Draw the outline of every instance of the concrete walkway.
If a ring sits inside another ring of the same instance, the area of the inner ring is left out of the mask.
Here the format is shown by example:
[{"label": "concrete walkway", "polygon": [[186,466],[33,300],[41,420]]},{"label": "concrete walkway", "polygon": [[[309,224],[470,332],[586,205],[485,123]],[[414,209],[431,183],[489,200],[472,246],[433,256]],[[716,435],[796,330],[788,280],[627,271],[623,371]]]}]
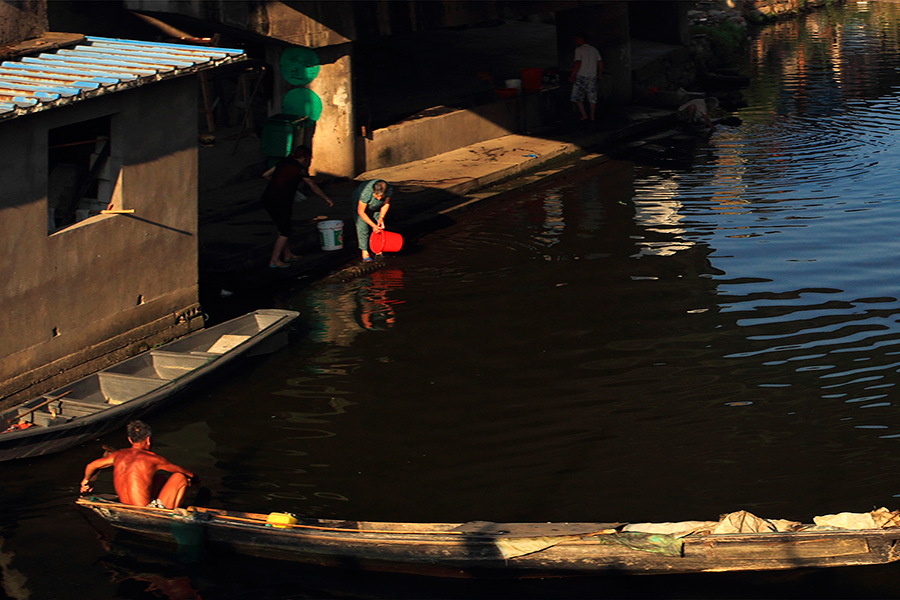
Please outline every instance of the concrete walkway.
[{"label": "concrete walkway", "polygon": [[[316,195],[295,204],[292,250],[304,257],[287,268],[268,268],[268,259],[277,232],[259,200],[267,181],[258,176],[264,168],[263,156],[241,176],[234,176],[240,165],[254,164],[251,155],[258,152],[259,141],[253,136],[236,143],[217,142],[209,148],[201,148],[201,189],[199,203],[199,241],[201,294],[240,294],[306,276],[313,280],[343,268],[361,264],[353,222],[355,211],[350,198],[359,182],[375,178],[387,180],[396,187],[386,223],[388,230],[400,233],[409,244],[417,237],[452,222],[453,214],[479,203],[535,186],[566,173],[608,160],[600,151],[620,140],[665,129],[675,121],[673,111],[646,107],[629,107],[605,114],[597,123],[575,122],[562,131],[542,135],[510,135],[463,148],[417,162],[366,172],[354,180],[323,181],[321,186],[336,204],[330,208]],[[343,250],[322,251],[317,224],[325,219],[344,221]],[[237,182],[216,188],[215,181],[226,181],[229,177]]]}]

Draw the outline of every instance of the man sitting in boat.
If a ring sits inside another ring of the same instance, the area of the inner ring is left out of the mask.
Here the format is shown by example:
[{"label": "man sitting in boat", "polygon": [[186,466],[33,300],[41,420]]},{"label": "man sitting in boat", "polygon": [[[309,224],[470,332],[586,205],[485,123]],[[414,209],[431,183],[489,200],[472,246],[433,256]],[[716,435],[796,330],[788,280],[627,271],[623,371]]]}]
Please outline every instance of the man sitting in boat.
[{"label": "man sitting in boat", "polygon": [[[127,424],[127,435],[131,447],[114,451],[99,459],[93,461],[86,466],[84,476],[80,488],[82,494],[92,492],[91,478],[96,471],[113,466],[113,480],[115,489],[121,503],[130,505],[160,508],[178,508],[193,475],[191,471],[170,462],[161,456],[150,451],[152,430],[149,425],[137,419]],[[163,472],[169,472],[168,478]]]}]

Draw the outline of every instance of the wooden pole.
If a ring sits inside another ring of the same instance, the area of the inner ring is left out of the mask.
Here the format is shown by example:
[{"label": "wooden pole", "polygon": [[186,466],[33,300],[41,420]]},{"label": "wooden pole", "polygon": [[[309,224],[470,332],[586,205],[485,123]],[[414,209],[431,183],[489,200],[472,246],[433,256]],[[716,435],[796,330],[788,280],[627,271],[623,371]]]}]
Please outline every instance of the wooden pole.
[{"label": "wooden pole", "polygon": [[200,112],[205,114],[208,132],[213,133],[215,132],[215,124],[213,114],[213,108],[211,104],[211,99],[208,76],[206,72],[202,71],[199,74],[199,78],[203,107]]},{"label": "wooden pole", "polygon": [[249,99],[247,101],[239,132],[233,150],[232,155],[236,154],[241,139],[248,124],[251,119],[251,114],[253,102],[265,75],[265,67],[260,67],[259,76],[254,87]]},{"label": "wooden pole", "polygon": [[[69,390],[59,395],[49,399],[41,403],[25,412],[20,414],[15,417],[17,421],[30,414],[57,400],[58,400],[69,394],[73,390]],[[9,420],[6,422],[7,428],[10,426]],[[4,433],[7,430],[7,429],[4,429]]]}]

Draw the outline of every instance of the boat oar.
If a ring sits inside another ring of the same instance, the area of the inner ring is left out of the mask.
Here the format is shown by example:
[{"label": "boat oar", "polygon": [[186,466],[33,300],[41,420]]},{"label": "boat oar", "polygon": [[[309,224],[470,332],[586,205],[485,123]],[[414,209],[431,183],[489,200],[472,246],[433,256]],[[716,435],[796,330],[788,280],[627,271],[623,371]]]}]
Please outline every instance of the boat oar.
[{"label": "boat oar", "polygon": [[[15,417],[17,421],[34,412],[55,401],[60,399],[69,394],[73,390],[67,390],[67,391],[59,395],[42,402],[36,406],[23,413],[19,414]],[[5,433],[11,425],[8,419],[5,424],[6,426],[3,430]]]}]

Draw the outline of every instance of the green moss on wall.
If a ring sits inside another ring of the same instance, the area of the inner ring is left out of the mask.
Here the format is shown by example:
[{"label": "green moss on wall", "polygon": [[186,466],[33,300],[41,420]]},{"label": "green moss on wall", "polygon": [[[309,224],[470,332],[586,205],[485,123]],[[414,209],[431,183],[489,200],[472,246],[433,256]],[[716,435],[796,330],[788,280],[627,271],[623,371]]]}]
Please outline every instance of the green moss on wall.
[{"label": "green moss on wall", "polygon": [[701,25],[694,26],[691,31],[692,35],[705,35],[710,41],[711,50],[717,55],[726,59],[736,57],[740,51],[746,38],[747,32],[745,28],[740,26],[733,22],[723,21],[713,26]]}]

